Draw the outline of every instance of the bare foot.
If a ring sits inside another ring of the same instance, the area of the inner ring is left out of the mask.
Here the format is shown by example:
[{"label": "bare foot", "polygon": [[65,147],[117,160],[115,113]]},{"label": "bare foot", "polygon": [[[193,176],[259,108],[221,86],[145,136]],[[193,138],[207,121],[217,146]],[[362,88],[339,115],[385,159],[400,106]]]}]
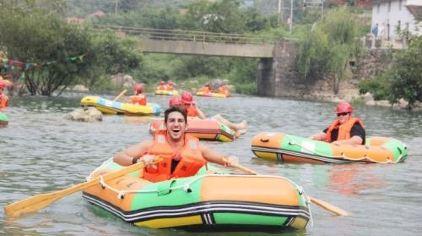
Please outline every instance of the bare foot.
[{"label": "bare foot", "polygon": [[240,130],[237,131],[241,134],[239,135],[241,135],[245,134],[247,131],[247,129],[242,129]]},{"label": "bare foot", "polygon": [[247,131],[247,129],[240,129],[235,131],[235,135],[237,138],[246,133]]},{"label": "bare foot", "polygon": [[248,125],[246,120],[244,120],[238,124],[238,126],[240,130],[247,129]]}]

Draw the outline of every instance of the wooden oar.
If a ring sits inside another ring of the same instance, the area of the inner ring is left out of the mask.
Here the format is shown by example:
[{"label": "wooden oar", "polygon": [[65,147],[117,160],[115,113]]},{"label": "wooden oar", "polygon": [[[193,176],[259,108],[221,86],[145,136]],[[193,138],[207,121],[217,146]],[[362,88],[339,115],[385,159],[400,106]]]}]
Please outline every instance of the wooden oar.
[{"label": "wooden oar", "polygon": [[[7,205],[4,209],[6,216],[15,218],[21,215],[37,211],[64,197],[76,192],[81,191],[89,187],[99,184],[100,177],[98,177],[86,182],[77,184],[62,190],[36,195],[20,201]],[[104,181],[108,181],[119,177],[140,169],[144,167],[144,162],[138,162],[138,163],[131,165],[120,170],[102,175]]]},{"label": "wooden oar", "polygon": [[125,90],[124,90],[117,96],[112,100],[115,101],[117,100],[127,92],[126,88]]},{"label": "wooden oar", "polygon": [[[307,196],[310,201],[316,205],[336,215],[341,216],[346,216],[350,214],[346,211],[327,202],[316,198],[311,196]],[[258,175],[258,172],[255,171],[243,166],[239,164],[231,164],[231,166],[241,170],[247,173],[255,175]],[[224,159],[225,161],[227,160],[225,159]]]},{"label": "wooden oar", "polygon": [[346,211],[331,204],[322,200],[314,198],[315,197],[309,196],[308,195],[308,199],[313,203],[316,205],[320,206],[320,207],[333,213],[340,216],[346,216],[350,214]]}]

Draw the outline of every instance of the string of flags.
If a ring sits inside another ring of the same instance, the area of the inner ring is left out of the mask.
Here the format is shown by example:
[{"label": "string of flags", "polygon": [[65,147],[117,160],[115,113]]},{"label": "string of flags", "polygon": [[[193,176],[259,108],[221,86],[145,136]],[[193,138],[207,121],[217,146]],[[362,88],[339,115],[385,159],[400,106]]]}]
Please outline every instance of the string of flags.
[{"label": "string of flags", "polygon": [[[8,58],[0,58],[0,68],[2,67],[7,70],[8,69],[12,69],[18,68],[22,70],[29,70],[33,68],[39,68],[44,66],[53,64],[58,62],[56,60],[45,62],[44,63],[24,62],[21,61]],[[70,57],[66,58],[65,61],[70,62],[83,62],[83,58],[85,57],[85,54],[82,54],[82,55]]]}]

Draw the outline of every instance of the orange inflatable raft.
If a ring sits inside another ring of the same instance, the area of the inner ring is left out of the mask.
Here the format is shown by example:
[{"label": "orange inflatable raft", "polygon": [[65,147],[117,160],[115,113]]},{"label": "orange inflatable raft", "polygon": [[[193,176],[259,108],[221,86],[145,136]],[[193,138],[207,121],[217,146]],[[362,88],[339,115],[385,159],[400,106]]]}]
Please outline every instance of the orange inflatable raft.
[{"label": "orange inflatable raft", "polygon": [[336,145],[321,141],[317,141],[302,137],[276,132],[263,132],[256,135],[252,140],[251,148],[253,152],[256,156],[264,159],[281,161],[286,162],[313,163],[349,163],[353,162],[386,163],[396,163],[404,161],[407,157],[408,151],[406,145],[400,141],[393,138],[379,137],[370,137],[366,139],[366,145]]},{"label": "orange inflatable raft", "polygon": [[[205,140],[228,142],[234,141],[235,137],[235,132],[225,125],[218,122],[216,120],[210,119],[188,118],[188,127],[186,133],[192,134],[194,136],[200,139]],[[150,132],[153,133],[160,129],[164,129],[163,125],[163,119],[156,119],[151,122],[150,127]]]}]

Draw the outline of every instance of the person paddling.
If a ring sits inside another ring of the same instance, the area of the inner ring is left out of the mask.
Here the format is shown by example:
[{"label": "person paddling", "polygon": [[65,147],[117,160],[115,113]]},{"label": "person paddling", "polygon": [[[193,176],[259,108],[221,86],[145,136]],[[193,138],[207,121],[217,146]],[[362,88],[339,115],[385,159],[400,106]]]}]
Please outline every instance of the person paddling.
[{"label": "person paddling", "polygon": [[130,97],[130,102],[133,104],[142,105],[146,105],[147,103],[147,99],[145,94],[143,94],[144,90],[144,85],[139,83],[138,83],[134,85],[134,95]]},{"label": "person paddling", "polygon": [[169,108],[165,111],[165,115],[164,119],[165,129],[155,133],[152,141],[144,141],[138,144],[131,146],[124,150],[114,155],[113,160],[117,163],[124,166],[132,165],[140,160],[147,160],[151,155],[158,156],[162,158],[157,164],[149,165],[145,168],[143,178],[153,182],[157,182],[167,180],[173,178],[193,176],[208,162],[211,162],[226,166],[230,166],[235,165],[237,161],[235,157],[231,156],[225,156],[199,143],[198,139],[190,135],[185,133],[187,126],[187,115],[185,110],[181,107],[174,106]]},{"label": "person paddling", "polygon": [[315,140],[324,141],[329,142],[335,144],[365,144],[366,139],[366,135],[363,122],[358,118],[352,116],[353,108],[349,103],[345,102],[339,102],[336,108],[337,119],[332,122],[329,126],[321,132],[310,137]]}]

